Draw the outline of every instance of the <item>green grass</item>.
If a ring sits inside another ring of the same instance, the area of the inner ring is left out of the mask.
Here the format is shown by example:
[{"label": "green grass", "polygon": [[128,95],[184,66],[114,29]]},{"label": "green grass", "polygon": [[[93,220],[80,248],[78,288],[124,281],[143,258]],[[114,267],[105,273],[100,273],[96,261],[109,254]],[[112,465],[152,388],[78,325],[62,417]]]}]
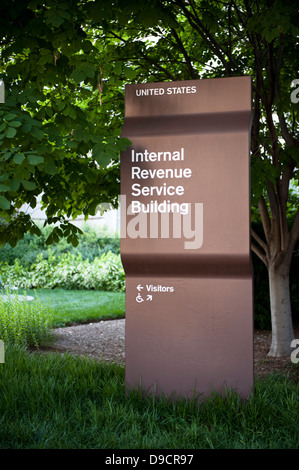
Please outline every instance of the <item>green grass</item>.
[{"label": "green grass", "polygon": [[165,399],[155,400],[151,397],[142,397],[140,391],[125,393],[124,378],[124,367],[115,365],[105,365],[89,359],[64,355],[30,353],[17,347],[8,346],[5,353],[5,363],[0,365],[0,449],[32,448],[49,449],[67,448],[72,449],[208,449],[212,448],[237,449],[258,449],[297,448],[299,440],[298,420],[299,404],[299,386],[280,376],[272,376],[269,380],[257,381],[254,393],[245,404],[234,394],[221,398],[217,396],[204,404],[182,400],[171,402]]},{"label": "green grass", "polygon": [[23,294],[26,292],[38,299],[44,305],[49,305],[53,311],[53,321],[55,327],[60,327],[76,323],[81,323],[111,319],[124,318],[125,312],[125,293],[121,292],[91,291],[80,290],[46,289],[38,289],[34,291],[29,291],[19,290],[17,294]]},{"label": "green grass", "polygon": [[[5,362],[0,364],[0,449],[212,449],[289,449],[298,448],[299,384],[276,374],[266,380],[256,381],[254,393],[243,403],[236,394],[232,393],[223,398],[216,394],[204,403],[184,400],[171,401],[164,398],[155,399],[149,396],[144,396],[139,390],[126,393],[124,367],[116,364],[107,365],[84,357],[51,353],[30,352],[13,337],[13,341],[5,341]],[[37,301],[14,303],[15,312],[11,310],[2,315],[2,325],[7,329],[10,323],[14,324],[12,330],[28,344],[27,334],[36,315],[40,325],[42,306],[49,305],[53,308],[56,325],[77,321],[89,321],[102,318],[100,312],[107,317],[117,314],[113,304],[121,304],[119,316],[124,316],[124,294],[90,291],[57,291],[42,290],[36,292]],[[18,304],[22,305],[16,314]]]},{"label": "green grass", "polygon": [[0,295],[0,339],[5,342],[19,345],[36,347],[49,341],[51,337],[50,332],[52,325],[52,310],[43,304],[37,299],[31,302],[20,300],[17,294],[10,291],[4,291],[4,295]]}]

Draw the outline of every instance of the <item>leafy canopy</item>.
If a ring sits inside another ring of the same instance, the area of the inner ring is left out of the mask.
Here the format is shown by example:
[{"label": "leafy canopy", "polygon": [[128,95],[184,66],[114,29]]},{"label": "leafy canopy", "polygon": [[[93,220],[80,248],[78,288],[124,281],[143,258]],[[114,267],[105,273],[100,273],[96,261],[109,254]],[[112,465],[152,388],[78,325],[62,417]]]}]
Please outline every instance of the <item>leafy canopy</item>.
[{"label": "leafy canopy", "polygon": [[[10,225],[0,233],[0,241],[15,241],[27,230],[37,231],[27,215],[15,213],[25,201],[34,207],[39,193],[48,216],[47,223],[62,221],[60,228],[54,229],[52,241],[65,234],[75,242],[75,230],[63,217],[74,217],[80,213],[93,214],[99,202],[109,202],[116,206],[119,192],[119,151],[129,143],[120,139],[124,110],[124,83],[193,79],[251,74],[253,81],[253,114],[251,158],[252,172],[252,201],[255,206],[263,199],[276,226],[281,222],[280,233],[285,231],[290,180],[298,178],[299,149],[298,130],[298,101],[291,99],[293,81],[298,67],[297,51],[299,15],[295,0],[264,0],[257,2],[242,0],[207,1],[203,0],[124,0],[104,1],[76,0],[20,1],[2,0],[0,7],[0,32],[1,54],[0,76],[6,84],[6,103],[0,106],[0,215]],[[292,240],[296,237],[299,216],[295,216]],[[287,233],[281,239],[288,240]]]},{"label": "leafy canopy", "polygon": [[64,219],[75,217],[79,214],[94,214],[98,205],[103,202],[116,206],[119,192],[119,152],[129,143],[124,139],[120,139],[121,120],[117,119],[121,111],[115,105],[119,99],[120,91],[108,92],[102,99],[103,85],[101,74],[101,53],[93,43],[85,29],[86,22],[83,2],[75,2],[50,0],[42,4],[37,1],[17,1],[3,0],[0,6],[0,34],[1,54],[0,77],[5,82],[5,103],[0,105],[0,217],[2,221],[0,232],[0,242],[16,243],[27,230],[39,234],[39,230],[33,223],[28,214],[18,211],[24,203],[28,203],[34,208],[40,195],[43,208],[46,212],[48,224],[61,222],[60,227],[55,227],[48,242],[56,241],[62,236],[67,236],[70,242],[76,243],[78,228]]}]

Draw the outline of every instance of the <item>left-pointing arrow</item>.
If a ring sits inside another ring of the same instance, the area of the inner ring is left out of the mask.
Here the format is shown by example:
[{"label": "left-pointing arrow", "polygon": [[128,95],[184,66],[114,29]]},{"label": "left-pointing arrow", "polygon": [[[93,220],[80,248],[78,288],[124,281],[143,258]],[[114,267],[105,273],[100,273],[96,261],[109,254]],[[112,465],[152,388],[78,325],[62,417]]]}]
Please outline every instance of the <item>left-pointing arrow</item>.
[{"label": "left-pointing arrow", "polygon": [[140,291],[143,289],[143,285],[142,287],[140,284],[137,286],[137,290]]}]

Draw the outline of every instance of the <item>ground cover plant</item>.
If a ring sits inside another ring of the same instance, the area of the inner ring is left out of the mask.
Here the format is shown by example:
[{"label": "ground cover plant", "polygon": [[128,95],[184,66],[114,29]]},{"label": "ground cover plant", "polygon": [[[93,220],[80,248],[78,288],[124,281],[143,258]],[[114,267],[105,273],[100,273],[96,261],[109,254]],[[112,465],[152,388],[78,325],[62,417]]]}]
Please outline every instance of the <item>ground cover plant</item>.
[{"label": "ground cover plant", "polygon": [[223,398],[216,395],[204,405],[200,402],[181,400],[172,402],[164,398],[156,400],[151,397],[144,397],[138,390],[125,394],[124,377],[124,367],[117,365],[108,365],[86,358],[67,355],[31,353],[17,346],[8,346],[5,352],[5,364],[1,364],[0,385],[0,449],[32,448],[37,449],[71,448],[76,449],[215,449],[220,448],[241,449],[286,449],[297,448],[299,436],[298,425],[299,399],[299,384],[275,374],[266,380],[256,380],[255,390],[246,403],[242,403],[237,395],[233,393]]}]

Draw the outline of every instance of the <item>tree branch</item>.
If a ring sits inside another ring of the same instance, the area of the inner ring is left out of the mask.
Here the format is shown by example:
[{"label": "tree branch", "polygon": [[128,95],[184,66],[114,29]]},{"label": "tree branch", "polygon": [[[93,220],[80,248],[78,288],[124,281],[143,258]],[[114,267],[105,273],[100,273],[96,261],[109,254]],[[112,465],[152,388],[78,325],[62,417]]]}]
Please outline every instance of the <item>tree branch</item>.
[{"label": "tree branch", "polygon": [[268,197],[270,205],[271,213],[271,238],[269,246],[270,250],[270,255],[272,259],[276,258],[280,251],[281,243],[280,220],[280,214],[278,201],[274,186],[272,182],[268,180],[268,185],[267,189]]},{"label": "tree branch", "polygon": [[254,243],[251,243],[251,249],[263,262],[268,269],[268,263],[267,259],[265,255],[260,249],[261,248],[257,247]]},{"label": "tree branch", "polygon": [[[255,94],[253,111],[252,124],[251,134],[252,140],[252,153],[255,157],[256,156],[260,154],[259,136],[260,126],[260,119],[261,113],[260,104],[260,100],[259,95]],[[256,80],[256,86],[258,87],[259,78],[257,75]]]},{"label": "tree branch", "polygon": [[195,29],[209,46],[214,53],[219,59],[228,74],[230,73],[230,66],[225,58],[226,54],[238,73],[242,74],[242,72],[235,63],[232,57],[226,52],[223,49],[216,39],[209,31],[207,27],[205,26],[196,13],[195,6],[192,1],[189,2],[193,11],[193,13],[187,8],[183,0],[175,0],[174,3],[181,7],[183,11],[186,18],[193,29]]},{"label": "tree branch", "polygon": [[172,28],[171,31],[176,40],[178,46],[182,53],[184,57],[190,73],[192,79],[194,79],[198,78],[198,76],[192,65],[190,58],[184,46],[175,29]]},{"label": "tree branch", "polygon": [[[279,171],[279,160],[278,155],[279,151],[278,138],[273,120],[273,116],[272,107],[268,102],[265,102],[265,104],[266,118],[270,134],[272,145],[272,160],[273,164],[278,171]],[[264,101],[268,101],[267,99]]]},{"label": "tree branch", "polygon": [[279,118],[280,127],[282,136],[288,146],[298,146],[298,143],[289,132],[287,127],[285,119],[284,114],[282,114],[278,116]]},{"label": "tree branch", "polygon": [[283,251],[288,250],[289,243],[290,237],[287,220],[287,203],[289,192],[289,184],[292,177],[295,166],[295,162],[292,159],[283,172],[282,175],[277,184],[277,195],[279,206],[280,223],[281,241],[281,250]]},{"label": "tree branch", "polygon": [[[163,67],[156,61],[152,59],[146,54],[141,50],[139,52],[143,58],[144,59],[153,65],[154,65],[168,77],[169,79],[174,81],[176,79],[175,78],[167,69]],[[127,41],[123,38],[112,31],[108,31],[112,36],[120,40],[126,44],[129,41]]]},{"label": "tree branch", "polygon": [[261,197],[258,203],[258,207],[260,212],[264,232],[267,243],[269,246],[271,239],[271,221],[270,219],[268,210],[264,196],[261,196]]}]

